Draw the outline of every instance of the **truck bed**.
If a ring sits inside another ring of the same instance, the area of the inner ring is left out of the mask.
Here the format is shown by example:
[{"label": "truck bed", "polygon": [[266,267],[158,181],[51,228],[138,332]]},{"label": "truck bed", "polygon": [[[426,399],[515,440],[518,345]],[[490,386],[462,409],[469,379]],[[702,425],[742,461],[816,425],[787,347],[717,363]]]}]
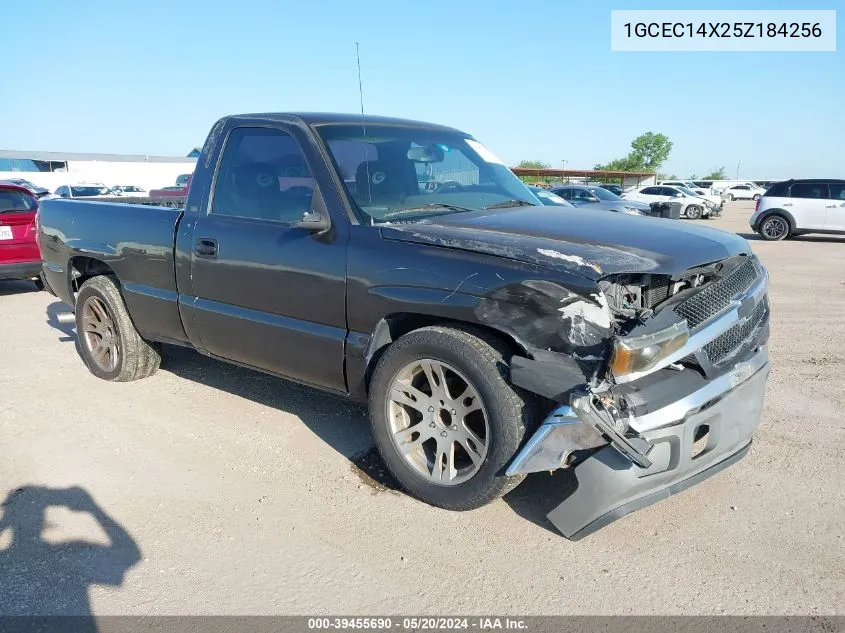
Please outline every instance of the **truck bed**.
[{"label": "truck bed", "polygon": [[113,198],[114,202],[54,199],[42,201],[39,214],[41,228],[40,243],[46,284],[55,295],[70,305],[74,304],[74,276],[85,275],[87,259],[94,260],[108,267],[121,281],[123,294],[138,329],[142,334],[157,338],[185,339],[178,312],[174,254],[175,232],[183,213],[183,209],[149,203],[159,199],[141,199],[143,204],[124,198]]}]

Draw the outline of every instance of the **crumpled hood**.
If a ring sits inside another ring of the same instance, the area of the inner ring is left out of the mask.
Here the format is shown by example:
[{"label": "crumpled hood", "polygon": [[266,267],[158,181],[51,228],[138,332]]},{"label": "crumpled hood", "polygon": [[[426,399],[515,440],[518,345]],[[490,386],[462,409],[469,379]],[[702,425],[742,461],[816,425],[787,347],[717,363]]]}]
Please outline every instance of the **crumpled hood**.
[{"label": "crumpled hood", "polygon": [[588,209],[538,206],[451,214],[411,223],[381,225],[382,236],[386,239],[434,245],[482,253],[573,272],[594,280],[616,273],[652,273],[679,276],[688,268],[751,252],[747,241],[734,234],[685,221],[631,216],[615,213],[597,213]]}]

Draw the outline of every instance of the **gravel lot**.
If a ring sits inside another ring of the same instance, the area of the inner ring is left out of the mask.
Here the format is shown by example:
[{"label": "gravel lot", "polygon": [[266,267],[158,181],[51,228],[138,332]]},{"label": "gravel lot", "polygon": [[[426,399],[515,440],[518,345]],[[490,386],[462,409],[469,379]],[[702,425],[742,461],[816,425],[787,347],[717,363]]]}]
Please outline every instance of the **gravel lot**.
[{"label": "gravel lot", "polygon": [[[749,455],[737,465],[691,489],[623,519],[576,544],[563,539],[544,521],[545,512],[559,501],[562,476],[535,475],[502,501],[469,513],[442,512],[375,483],[354,464],[379,471],[377,461],[360,457],[372,446],[363,408],[256,373],[213,361],[186,350],[169,350],[163,370],[147,381],[114,385],[91,377],[76,354],[74,331],[55,322],[59,302],[21,282],[0,282],[0,447],[0,498],[16,497],[8,507],[0,536],[0,613],[9,613],[20,600],[36,597],[53,612],[112,614],[469,614],[473,613],[566,614],[845,614],[845,478],[843,409],[845,405],[845,239],[809,236],[781,243],[751,242],[771,271],[773,369],[763,421]],[[733,203],[722,218],[703,223],[747,235],[751,203]]]}]

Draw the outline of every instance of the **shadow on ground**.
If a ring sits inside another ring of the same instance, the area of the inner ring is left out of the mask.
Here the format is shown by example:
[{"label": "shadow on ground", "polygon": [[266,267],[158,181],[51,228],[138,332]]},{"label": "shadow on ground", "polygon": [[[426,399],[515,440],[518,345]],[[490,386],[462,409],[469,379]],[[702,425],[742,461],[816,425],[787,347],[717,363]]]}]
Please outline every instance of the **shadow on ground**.
[{"label": "shadow on ground", "polygon": [[39,292],[39,290],[33,282],[28,280],[0,280],[0,296],[19,294],[32,293]]},{"label": "shadow on ground", "polygon": [[515,513],[527,520],[559,536],[561,535],[548,519],[546,515],[573,493],[577,487],[577,481],[572,470],[557,470],[559,471],[537,473],[531,474],[515,489],[503,498]]},{"label": "shadow on ground", "polygon": [[[93,585],[120,586],[127,571],[140,560],[141,553],[139,547],[123,527],[101,509],[84,489],[77,487],[58,489],[36,486],[25,486],[11,490],[0,508],[0,616],[60,615],[84,616],[73,621],[73,631],[96,631],[87,589]],[[108,537],[108,545],[79,540],[45,539],[45,530],[61,530],[62,526],[47,522],[47,511],[51,508],[64,508],[75,513],[88,513]]]},{"label": "shadow on ground", "polygon": [[[845,237],[841,236],[823,235],[799,235],[788,238],[788,242],[804,242],[827,243],[845,243]],[[762,237],[756,233],[751,233],[744,232],[736,234],[739,236],[750,241],[764,241]]]},{"label": "shadow on ground", "polygon": [[75,326],[73,323],[67,324],[60,323],[58,319],[58,315],[69,311],[68,306],[60,301],[55,301],[47,306],[46,311],[47,323],[53,328],[60,332],[62,336],[58,337],[60,342],[77,342],[77,338],[75,332]]},{"label": "shadow on ground", "polygon": [[[304,386],[298,385],[264,373],[209,358],[191,349],[175,346],[164,346],[161,370],[177,376],[296,416],[313,432],[335,450],[350,460],[352,471],[368,486],[376,491],[398,491],[402,488],[389,472],[373,443],[366,408],[354,402]],[[553,474],[542,473],[530,476],[504,499],[516,513],[534,523],[557,533],[546,518],[546,514],[576,488],[572,474],[560,471]],[[76,341],[73,326],[59,323],[56,318],[57,314],[68,309],[60,301],[47,308],[47,323],[62,333],[62,341]]]}]

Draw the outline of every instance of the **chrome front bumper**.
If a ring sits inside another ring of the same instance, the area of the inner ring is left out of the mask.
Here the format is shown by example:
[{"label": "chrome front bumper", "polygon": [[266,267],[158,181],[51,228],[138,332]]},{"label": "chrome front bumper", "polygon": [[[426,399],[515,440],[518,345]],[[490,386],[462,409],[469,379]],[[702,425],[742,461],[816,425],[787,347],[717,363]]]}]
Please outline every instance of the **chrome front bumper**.
[{"label": "chrome front bumper", "polygon": [[[631,512],[684,489],[728,466],[742,457],[760,420],[767,378],[770,370],[767,347],[763,345],[754,356],[684,397],[648,414],[625,420],[630,428],[637,432],[637,437],[626,437],[611,430],[610,438],[596,430],[592,420],[581,411],[565,405],[555,409],[516,457],[507,470],[509,475],[556,469],[566,465],[571,455],[579,451],[601,447],[573,468],[578,482],[578,488],[548,515],[551,522],[568,538],[576,540]],[[694,451],[695,437],[703,426],[707,432]],[[616,436],[623,444],[634,443],[630,447],[613,440]]]}]

